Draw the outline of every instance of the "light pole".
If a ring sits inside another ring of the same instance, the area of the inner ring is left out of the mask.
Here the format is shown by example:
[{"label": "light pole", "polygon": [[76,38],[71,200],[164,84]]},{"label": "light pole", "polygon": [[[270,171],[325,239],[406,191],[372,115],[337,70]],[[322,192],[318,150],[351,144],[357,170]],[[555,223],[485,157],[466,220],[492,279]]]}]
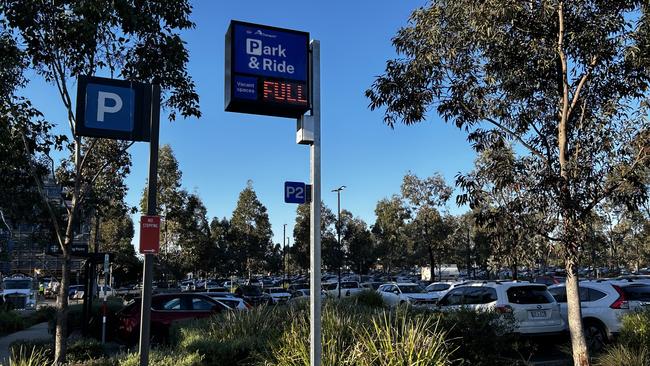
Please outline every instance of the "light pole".
[{"label": "light pole", "polygon": [[[341,236],[341,224],[340,195],[341,191],[347,187],[343,185],[338,188],[331,191],[337,193],[337,203],[338,211],[337,226],[338,247],[339,255],[342,255]],[[341,294],[341,263],[339,263],[338,268],[338,297],[340,300]]]}]

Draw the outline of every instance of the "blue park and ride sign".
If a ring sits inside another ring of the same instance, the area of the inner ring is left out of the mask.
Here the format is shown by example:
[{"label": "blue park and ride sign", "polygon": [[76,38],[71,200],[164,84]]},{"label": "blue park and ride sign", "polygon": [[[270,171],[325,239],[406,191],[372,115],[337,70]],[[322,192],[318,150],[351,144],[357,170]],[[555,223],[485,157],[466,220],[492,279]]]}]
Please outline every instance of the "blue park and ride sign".
[{"label": "blue park and ride sign", "polygon": [[284,117],[298,117],[310,109],[309,60],[309,33],[236,21],[231,21],[226,37],[225,86],[225,110],[228,111]]},{"label": "blue park and ride sign", "polygon": [[148,84],[96,77],[80,76],[78,80],[77,97],[77,105],[75,127],[75,135],[135,141],[149,141],[152,99],[152,86]]}]

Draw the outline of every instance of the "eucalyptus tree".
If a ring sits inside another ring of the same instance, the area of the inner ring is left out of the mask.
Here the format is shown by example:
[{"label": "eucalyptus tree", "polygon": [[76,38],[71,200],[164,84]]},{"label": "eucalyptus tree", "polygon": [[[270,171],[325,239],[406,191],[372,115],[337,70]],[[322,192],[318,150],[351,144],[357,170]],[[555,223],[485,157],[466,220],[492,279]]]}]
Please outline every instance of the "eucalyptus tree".
[{"label": "eucalyptus tree", "polygon": [[[70,127],[70,133],[55,137],[54,143],[68,140],[74,153],[72,164],[74,175],[70,204],[66,209],[65,224],[61,225],[46,197],[42,194],[43,202],[48,208],[56,237],[63,253],[61,286],[57,306],[54,364],[65,363],[67,327],[67,295],[70,279],[70,249],[79,212],[88,196],[87,178],[106,174],[105,166],[93,171],[86,166],[89,156],[95,155],[93,140],[83,149],[85,138],[73,136],[75,109],[71,85],[78,76],[100,74],[110,76],[119,76],[127,80],[158,83],[164,91],[163,106],[168,109],[169,120],[174,120],[179,112],[183,117],[200,116],[198,97],[187,71],[188,53],[178,31],[194,27],[189,18],[191,11],[190,2],[173,0],[153,1],[80,1],[1,0],[0,5],[1,27],[17,38],[17,43],[34,75],[41,77],[54,88],[66,117],[60,124]],[[28,155],[47,154],[48,147],[26,145]],[[33,125],[24,122],[23,127],[26,136],[34,132],[29,130]],[[27,119],[37,119],[38,115],[33,114]],[[34,174],[35,179],[40,182],[39,176]]]},{"label": "eucalyptus tree", "polygon": [[[289,250],[290,256],[298,268],[305,271],[309,269],[310,262],[310,204],[300,204],[296,210],[296,219],[293,231],[293,244]],[[323,265],[332,266],[332,261],[336,261],[336,252],[338,247],[335,235],[332,228],[336,221],[336,217],[330,209],[321,201],[321,236],[323,256]]]},{"label": "eucalyptus tree", "polygon": [[232,244],[230,254],[237,259],[236,268],[239,273],[251,275],[255,272],[263,270],[265,255],[274,244],[272,242],[272,231],[266,207],[260,202],[254,189],[251,181],[249,180],[246,187],[241,191],[230,221],[230,227]]},{"label": "eucalyptus tree", "polygon": [[361,218],[353,216],[351,212],[344,210],[341,213],[341,227],[342,241],[346,250],[347,256],[347,262],[353,270],[360,274],[366,273],[377,260],[376,250],[376,246],[374,242],[373,237],[366,223]]},{"label": "eucalyptus tree", "polygon": [[412,239],[416,250],[424,249],[424,255],[428,257],[433,274],[436,266],[436,256],[443,254],[447,240],[453,229],[449,219],[445,218],[440,212],[452,195],[452,188],[447,185],[443,177],[438,173],[423,179],[409,171],[404,177],[401,187],[401,195],[408,205],[409,210],[414,216],[410,224]]},{"label": "eucalyptus tree", "polygon": [[371,230],[375,242],[377,246],[377,255],[384,270],[389,273],[393,270],[401,268],[408,265],[409,255],[413,250],[412,244],[409,240],[408,230],[408,223],[411,218],[411,214],[409,210],[398,195],[393,195],[392,197],[383,199],[378,202],[375,209],[376,220]]},{"label": "eucalyptus tree", "polygon": [[432,107],[446,121],[451,122],[467,133],[468,140],[477,151],[499,149],[507,141],[515,144],[515,160],[535,179],[528,189],[536,200],[548,203],[548,210],[562,219],[555,238],[561,243],[567,275],[568,313],[574,363],[579,366],[588,365],[589,361],[580,312],[577,272],[582,243],[586,234],[585,220],[599,203],[609,197],[635,206],[647,200],[647,186],[642,183],[641,170],[648,165],[650,150],[647,143],[650,138],[648,115],[650,88],[650,29],[647,0],[600,1],[596,0],[548,1],[489,0],[478,2],[471,0],[432,0],[428,5],[413,11],[409,24],[400,30],[392,41],[400,57],[387,62],[385,74],[379,76],[367,93],[372,109],[385,107],[384,120],[390,127],[400,121],[408,125],[425,120]]}]

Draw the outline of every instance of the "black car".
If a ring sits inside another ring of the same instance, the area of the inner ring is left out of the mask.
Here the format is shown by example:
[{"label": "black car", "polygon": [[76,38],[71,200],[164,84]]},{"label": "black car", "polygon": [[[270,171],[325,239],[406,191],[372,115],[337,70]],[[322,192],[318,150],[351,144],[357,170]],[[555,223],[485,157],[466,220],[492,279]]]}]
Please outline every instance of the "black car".
[{"label": "black car", "polygon": [[244,285],[238,287],[235,291],[235,296],[243,299],[250,304],[255,306],[256,305],[265,304],[269,302],[268,296],[262,293],[260,286],[248,285]]}]

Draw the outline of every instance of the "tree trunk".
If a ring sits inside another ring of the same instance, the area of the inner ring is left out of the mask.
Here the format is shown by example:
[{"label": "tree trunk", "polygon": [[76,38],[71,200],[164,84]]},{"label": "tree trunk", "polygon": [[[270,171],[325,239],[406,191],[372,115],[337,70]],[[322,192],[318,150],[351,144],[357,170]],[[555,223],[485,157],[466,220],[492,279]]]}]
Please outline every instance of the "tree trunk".
[{"label": "tree trunk", "polygon": [[586,366],[590,365],[588,352],[583,330],[583,325],[579,294],[579,282],[577,270],[577,255],[571,250],[566,259],[566,270],[567,274],[566,285],[566,289],[569,327],[571,338],[573,359],[575,366]]},{"label": "tree trunk", "polygon": [[[67,339],[68,295],[70,280],[70,267],[71,261],[69,253],[67,249],[70,246],[66,245],[66,250],[64,250],[63,258],[61,282],[58,295],[56,319],[55,348],[54,365],[63,365],[65,362]],[[65,242],[69,242],[67,238]]]},{"label": "tree trunk", "polygon": [[434,281],[435,281],[435,257],[433,253],[433,251],[430,245],[428,245],[428,253],[430,258],[431,268],[431,280]]}]

